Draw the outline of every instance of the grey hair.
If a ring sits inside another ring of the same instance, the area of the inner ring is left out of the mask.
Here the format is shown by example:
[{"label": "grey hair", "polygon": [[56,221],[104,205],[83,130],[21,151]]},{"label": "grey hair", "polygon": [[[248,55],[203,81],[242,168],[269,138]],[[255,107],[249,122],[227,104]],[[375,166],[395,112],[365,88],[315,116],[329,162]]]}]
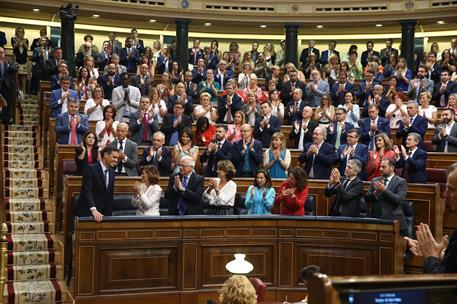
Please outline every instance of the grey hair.
[{"label": "grey hair", "polygon": [[354,170],[355,170],[357,174],[362,170],[362,166],[363,166],[361,162],[357,159],[350,159],[348,163],[352,163],[350,164],[352,165]]},{"label": "grey hair", "polygon": [[193,168],[195,167],[195,160],[190,156],[185,156],[181,158],[180,162],[183,162],[187,164],[185,165],[188,165]]},{"label": "grey hair", "polygon": [[420,143],[422,140],[422,139],[421,135],[415,132],[411,132],[413,133],[408,134],[408,136],[413,136],[416,142]]}]

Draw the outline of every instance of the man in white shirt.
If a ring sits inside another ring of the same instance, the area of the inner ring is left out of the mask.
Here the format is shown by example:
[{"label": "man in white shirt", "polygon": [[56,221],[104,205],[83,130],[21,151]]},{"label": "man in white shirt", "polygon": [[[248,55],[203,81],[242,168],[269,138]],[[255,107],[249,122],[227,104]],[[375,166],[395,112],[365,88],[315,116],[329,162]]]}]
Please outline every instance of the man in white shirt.
[{"label": "man in white shirt", "polygon": [[110,145],[115,148],[119,149],[120,152],[119,157],[119,162],[115,170],[115,175],[133,176],[137,176],[137,165],[138,151],[137,144],[127,138],[129,131],[129,127],[127,123],[122,122],[117,125],[117,139],[113,141]]},{"label": "man in white shirt", "polygon": [[289,134],[289,139],[294,141],[294,148],[299,148],[297,149],[303,150],[305,144],[313,141],[313,137],[312,137],[314,129],[319,125],[311,119],[313,114],[313,110],[310,106],[305,106],[302,111],[302,119],[294,121],[293,125],[294,127]]},{"label": "man in white shirt", "polygon": [[141,94],[140,90],[136,87],[130,85],[129,77],[127,73],[122,73],[120,78],[122,85],[115,88],[112,93],[112,104],[116,111],[116,116],[115,120],[120,122],[123,121],[128,122],[131,114],[137,112],[139,108],[140,104]]},{"label": "man in white shirt", "polygon": [[69,99],[77,101],[78,99],[78,95],[77,91],[70,89],[70,76],[63,76],[60,80],[61,88],[52,91],[50,100],[49,105],[51,112],[51,117],[56,117],[59,115],[67,112],[67,106]]}]

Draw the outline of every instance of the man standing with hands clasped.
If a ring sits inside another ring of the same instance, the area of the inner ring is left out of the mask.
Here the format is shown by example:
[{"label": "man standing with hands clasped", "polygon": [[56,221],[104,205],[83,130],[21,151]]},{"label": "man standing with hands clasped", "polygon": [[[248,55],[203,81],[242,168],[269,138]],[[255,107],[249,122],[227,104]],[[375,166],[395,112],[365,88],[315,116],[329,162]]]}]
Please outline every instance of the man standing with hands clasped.
[{"label": "man standing with hands clasped", "polygon": [[[450,240],[446,234],[439,243],[433,236],[428,225],[423,223],[418,226],[416,233],[417,240],[415,240],[405,237],[410,248],[413,254],[417,256],[421,256],[425,258],[423,269],[423,273],[457,273],[457,229],[455,229]],[[457,163],[455,163],[449,167],[445,194],[444,197],[450,201],[453,209],[457,208]]]}]

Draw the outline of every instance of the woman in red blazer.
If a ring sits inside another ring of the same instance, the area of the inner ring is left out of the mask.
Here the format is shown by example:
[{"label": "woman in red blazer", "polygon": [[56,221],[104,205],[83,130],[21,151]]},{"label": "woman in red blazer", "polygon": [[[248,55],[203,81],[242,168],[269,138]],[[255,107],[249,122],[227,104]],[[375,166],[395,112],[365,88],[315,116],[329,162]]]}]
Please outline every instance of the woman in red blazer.
[{"label": "woman in red blazer", "polygon": [[281,215],[305,215],[305,210],[304,206],[308,196],[307,175],[303,169],[299,167],[296,167],[288,170],[288,178],[280,185],[274,204],[274,209],[278,210]]}]

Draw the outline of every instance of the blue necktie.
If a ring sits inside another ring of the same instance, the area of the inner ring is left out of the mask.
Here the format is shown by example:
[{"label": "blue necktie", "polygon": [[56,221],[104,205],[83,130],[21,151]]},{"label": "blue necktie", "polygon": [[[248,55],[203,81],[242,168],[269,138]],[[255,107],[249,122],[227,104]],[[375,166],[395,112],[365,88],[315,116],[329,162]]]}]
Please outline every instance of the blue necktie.
[{"label": "blue necktie", "polygon": [[[180,216],[186,215],[185,214],[186,211],[184,201],[181,194],[181,196],[178,202],[178,212]],[[182,181],[182,185],[185,189],[186,188],[188,181],[188,177],[186,176],[184,176]]]}]

